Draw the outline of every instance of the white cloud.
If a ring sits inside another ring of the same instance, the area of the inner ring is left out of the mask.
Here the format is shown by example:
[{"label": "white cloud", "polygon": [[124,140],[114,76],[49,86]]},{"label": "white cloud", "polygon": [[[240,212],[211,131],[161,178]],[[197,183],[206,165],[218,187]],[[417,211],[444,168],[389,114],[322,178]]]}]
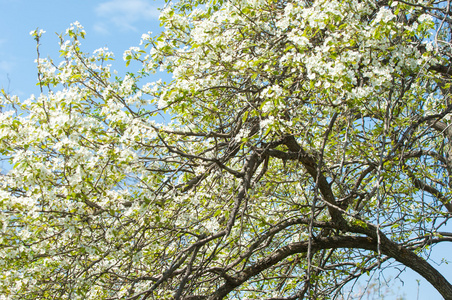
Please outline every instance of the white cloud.
[{"label": "white cloud", "polygon": [[95,9],[96,14],[102,19],[98,22],[97,22],[94,29],[98,32],[102,34],[108,33],[109,23],[111,23],[116,26],[125,31],[135,31],[137,30],[133,24],[139,21],[153,20],[157,19],[160,13],[157,6],[150,4],[150,1],[142,0],[109,0],[111,1],[104,2],[98,5]]},{"label": "white cloud", "polygon": [[102,35],[108,35],[110,33],[105,23],[100,22],[96,22],[93,27],[94,31]]}]

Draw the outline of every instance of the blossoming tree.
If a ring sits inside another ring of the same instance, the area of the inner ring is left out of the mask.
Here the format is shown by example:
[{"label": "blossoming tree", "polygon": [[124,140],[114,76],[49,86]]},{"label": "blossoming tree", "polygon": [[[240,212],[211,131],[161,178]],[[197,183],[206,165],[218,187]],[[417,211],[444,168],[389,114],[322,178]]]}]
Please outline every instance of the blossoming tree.
[{"label": "blossoming tree", "polygon": [[[451,217],[452,131],[450,91],[452,54],[450,41],[452,17],[450,0],[318,0],[314,1],[244,0],[182,0],[163,9],[160,19],[165,31],[155,37],[144,33],[141,44],[123,53],[126,64],[140,62],[140,70],[118,78],[108,65],[114,56],[104,48],[90,55],[80,50],[85,31],[75,22],[61,37],[61,61],[38,58],[39,82],[43,93],[24,101],[3,92],[0,119],[0,153],[12,166],[2,172],[0,184],[0,299],[321,299],[339,297],[344,285],[393,261],[410,268],[430,282],[445,299],[452,299],[452,286],[426,258],[435,244],[452,241],[452,235],[445,227]],[[148,75],[160,69],[173,74],[172,82],[149,82]],[[42,31],[32,32],[38,44]]]}]

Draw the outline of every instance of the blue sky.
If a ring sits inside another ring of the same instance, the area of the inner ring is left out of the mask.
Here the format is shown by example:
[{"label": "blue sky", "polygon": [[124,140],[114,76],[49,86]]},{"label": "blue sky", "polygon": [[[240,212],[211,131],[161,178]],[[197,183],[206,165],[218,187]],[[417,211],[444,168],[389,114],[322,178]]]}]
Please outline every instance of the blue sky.
[{"label": "blue sky", "polygon": [[138,46],[142,34],[148,31],[159,33],[158,8],[164,5],[164,1],[126,0],[95,1],[79,0],[44,0],[40,1],[26,0],[0,0],[0,87],[23,98],[39,91],[35,85],[37,77],[36,66],[34,62],[36,58],[36,43],[28,33],[38,27],[46,31],[41,40],[41,57],[49,56],[57,60],[59,56],[58,38],[55,33],[63,33],[73,21],[78,21],[84,26],[87,33],[86,39],[82,43],[82,51],[89,52],[102,47],[107,47],[115,53],[117,61],[112,66],[120,71],[125,71],[122,59],[122,52],[132,46]]},{"label": "blue sky", "polygon": [[[0,87],[24,100],[28,98],[30,94],[38,94],[36,66],[34,62],[36,58],[36,43],[28,33],[38,27],[46,31],[41,41],[41,57],[51,57],[57,59],[59,55],[58,39],[55,33],[63,33],[72,22],[79,21],[85,28],[87,35],[82,45],[82,51],[87,52],[93,52],[96,48],[107,47],[114,52],[117,61],[113,63],[113,68],[119,70],[119,75],[123,76],[126,71],[134,71],[126,69],[122,60],[122,52],[132,46],[138,46],[142,34],[151,31],[156,34],[160,31],[158,19],[159,12],[158,8],[164,5],[164,1],[128,0],[90,1],[86,0],[0,0]],[[395,295],[405,295],[407,299],[417,299],[418,284],[416,280],[420,279],[419,299],[427,299],[431,300],[442,299],[440,295],[424,280],[418,275],[409,270],[398,277],[405,283],[395,280],[390,286],[394,291]],[[451,248],[450,244],[444,244],[434,248],[433,260],[439,263],[442,257],[450,258]],[[452,266],[443,264],[437,268],[452,282]],[[399,273],[395,271],[384,274],[387,279],[396,277]],[[384,299],[395,299],[394,295]],[[384,282],[383,276],[379,278]]]}]

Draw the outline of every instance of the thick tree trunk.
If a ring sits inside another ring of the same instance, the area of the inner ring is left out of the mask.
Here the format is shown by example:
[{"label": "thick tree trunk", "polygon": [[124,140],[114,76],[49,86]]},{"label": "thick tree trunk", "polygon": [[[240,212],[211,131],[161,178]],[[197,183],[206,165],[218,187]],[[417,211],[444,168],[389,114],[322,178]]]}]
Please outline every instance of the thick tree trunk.
[{"label": "thick tree trunk", "polygon": [[386,242],[385,245],[382,245],[382,252],[387,255],[394,258],[399,262],[410,268],[426,279],[427,281],[431,283],[436,290],[447,300],[452,300],[452,285],[444,277],[438,270],[431,266],[428,262],[421,258],[411,251],[404,248],[392,242]]},{"label": "thick tree trunk", "polygon": [[[396,260],[415,271],[433,285],[436,290],[447,300],[452,300],[452,285],[445,279],[443,275],[423,259],[419,257],[413,252],[391,241],[383,235],[381,237],[381,245],[380,249],[382,253]],[[230,292],[254,276],[271,266],[294,254],[307,252],[309,242],[305,241],[291,244],[281,248],[238,273],[230,277],[230,280],[223,285],[212,295],[207,299],[212,300],[220,300],[227,296]],[[348,248],[364,249],[374,251],[378,250],[377,238],[368,237],[342,236],[340,237],[326,237],[313,240],[311,246],[313,251],[317,251],[323,249]]]}]

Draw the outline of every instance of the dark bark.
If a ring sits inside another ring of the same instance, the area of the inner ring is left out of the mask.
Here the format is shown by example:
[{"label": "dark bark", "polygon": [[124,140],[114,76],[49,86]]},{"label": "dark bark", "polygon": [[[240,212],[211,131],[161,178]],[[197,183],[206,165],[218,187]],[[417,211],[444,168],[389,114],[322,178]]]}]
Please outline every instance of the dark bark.
[{"label": "dark bark", "polygon": [[[415,271],[431,283],[446,300],[452,299],[452,285],[433,267],[423,259],[419,257],[412,251],[407,249],[388,239],[384,236],[381,236],[381,244],[380,249],[383,254],[393,258],[403,264]],[[212,295],[207,299],[212,300],[220,300],[227,296],[229,293],[252,277],[292,255],[299,253],[304,253],[308,251],[309,241],[304,241],[291,244],[281,248],[268,256],[260,260],[233,276]],[[335,236],[333,237],[326,237],[314,239],[311,245],[313,253],[323,249],[336,249],[338,248],[361,249],[373,251],[378,251],[377,238],[357,236]]]},{"label": "dark bark", "polygon": [[313,179],[317,184],[321,194],[322,194],[324,200],[328,206],[328,210],[333,221],[334,222],[343,226],[344,226],[346,222],[343,218],[342,214],[338,209],[338,203],[337,203],[331,187],[326,178],[322,173],[318,171],[318,164],[312,156],[305,152],[303,148],[299,145],[293,136],[289,136],[285,138],[284,143],[290,151],[297,153],[297,158],[302,164]]}]

